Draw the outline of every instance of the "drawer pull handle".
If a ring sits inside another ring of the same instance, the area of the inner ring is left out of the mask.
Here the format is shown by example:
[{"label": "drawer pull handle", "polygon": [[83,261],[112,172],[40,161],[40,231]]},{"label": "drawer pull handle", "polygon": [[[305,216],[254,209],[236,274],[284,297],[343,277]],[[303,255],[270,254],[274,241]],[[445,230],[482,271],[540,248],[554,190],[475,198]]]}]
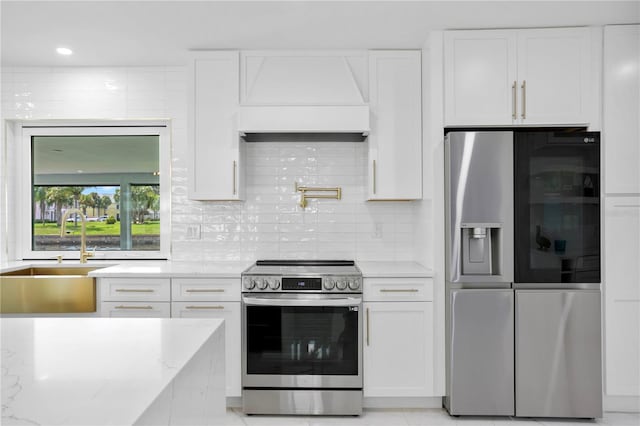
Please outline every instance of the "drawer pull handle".
[{"label": "drawer pull handle", "polygon": [[220,310],[224,309],[224,306],[194,306],[190,305],[185,307],[187,308],[185,309],[213,309]]},{"label": "drawer pull handle", "polygon": [[116,306],[115,309],[124,309],[143,310],[150,310],[154,308],[151,306],[130,306],[118,305],[120,306]]},{"label": "drawer pull handle", "polygon": [[141,293],[152,293],[156,290],[150,289],[117,289],[114,291],[118,292],[122,292]]},{"label": "drawer pull handle", "polygon": [[383,292],[387,292],[392,293],[390,292],[397,293],[415,293],[419,291],[418,289],[382,289],[379,291]]},{"label": "drawer pull handle", "polygon": [[225,292],[225,289],[188,289],[184,291],[188,293],[201,293],[216,292],[220,293]]}]

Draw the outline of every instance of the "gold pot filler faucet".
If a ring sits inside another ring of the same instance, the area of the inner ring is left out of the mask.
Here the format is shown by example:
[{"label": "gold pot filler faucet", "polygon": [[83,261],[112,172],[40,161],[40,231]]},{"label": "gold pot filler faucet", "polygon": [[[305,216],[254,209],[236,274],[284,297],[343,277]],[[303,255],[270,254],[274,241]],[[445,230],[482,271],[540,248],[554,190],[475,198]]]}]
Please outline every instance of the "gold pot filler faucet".
[{"label": "gold pot filler faucet", "polygon": [[81,219],[81,234],[80,257],[80,263],[87,263],[87,258],[94,256],[95,252],[86,252],[86,216],[82,212],[82,211],[76,208],[72,208],[67,210],[66,210],[61,220],[62,223],[61,228],[61,237],[65,237],[66,220],[69,215],[73,213],[77,213]]}]

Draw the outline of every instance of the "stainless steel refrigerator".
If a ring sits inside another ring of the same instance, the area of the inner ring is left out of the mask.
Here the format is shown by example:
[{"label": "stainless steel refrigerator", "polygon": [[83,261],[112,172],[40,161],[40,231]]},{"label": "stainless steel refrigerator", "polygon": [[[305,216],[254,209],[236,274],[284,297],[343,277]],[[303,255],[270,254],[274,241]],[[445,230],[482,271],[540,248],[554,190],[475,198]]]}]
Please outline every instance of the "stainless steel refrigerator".
[{"label": "stainless steel refrigerator", "polygon": [[572,130],[489,131],[449,132],[445,140],[446,176],[446,386],[445,406],[452,415],[503,415],[507,416],[595,418],[602,416],[600,293],[600,184],[599,137],[597,133]]}]

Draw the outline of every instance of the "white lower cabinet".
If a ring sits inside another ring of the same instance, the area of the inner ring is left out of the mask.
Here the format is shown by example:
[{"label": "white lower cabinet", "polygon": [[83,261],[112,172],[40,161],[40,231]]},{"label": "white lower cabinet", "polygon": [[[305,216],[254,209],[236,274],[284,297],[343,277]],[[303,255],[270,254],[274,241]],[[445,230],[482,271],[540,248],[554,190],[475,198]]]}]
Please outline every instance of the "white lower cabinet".
[{"label": "white lower cabinet", "polygon": [[422,397],[432,395],[433,380],[432,315],[432,302],[364,302],[365,315],[364,352],[363,357],[364,397]]},{"label": "white lower cabinet", "polygon": [[241,311],[240,302],[226,302],[212,301],[208,302],[196,301],[191,301],[187,302],[171,302],[171,318],[217,318],[225,320],[225,355],[226,383],[226,397],[237,397],[241,396]]},{"label": "white lower cabinet", "polygon": [[162,278],[101,278],[97,280],[100,297],[100,317],[139,318],[169,318],[171,309],[170,302],[170,279]]},{"label": "white lower cabinet", "polygon": [[605,272],[603,282],[603,292],[605,296],[605,338],[606,344],[605,361],[605,394],[615,396],[640,396],[640,266],[638,261],[640,257],[640,242],[637,236],[640,235],[640,196],[637,197],[607,197],[605,201]]},{"label": "white lower cabinet", "polygon": [[142,301],[132,302],[120,302],[101,302],[100,307],[102,317],[121,318],[170,318],[171,307],[169,302],[146,302]]},{"label": "white lower cabinet", "polygon": [[400,279],[376,278],[364,279],[364,344],[363,359],[364,397],[424,397],[433,395],[433,304],[430,300],[432,296],[432,280],[425,278],[404,278]]}]

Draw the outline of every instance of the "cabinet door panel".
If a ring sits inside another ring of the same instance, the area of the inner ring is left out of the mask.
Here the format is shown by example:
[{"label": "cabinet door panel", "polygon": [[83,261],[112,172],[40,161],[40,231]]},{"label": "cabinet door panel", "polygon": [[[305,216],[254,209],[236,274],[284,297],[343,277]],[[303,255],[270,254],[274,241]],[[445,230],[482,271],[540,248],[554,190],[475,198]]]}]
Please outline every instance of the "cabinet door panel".
[{"label": "cabinet door panel", "polygon": [[204,53],[193,59],[189,77],[191,82],[189,108],[190,154],[191,158],[189,193],[190,199],[207,200],[231,200],[240,199],[241,178],[240,169],[240,140],[237,128],[237,110],[239,103],[239,52],[226,51]]},{"label": "cabinet door panel", "polygon": [[604,135],[603,139],[605,167],[605,193],[640,193],[640,130],[640,60],[640,25],[621,25],[619,26],[606,26],[604,32]]},{"label": "cabinet door panel", "polygon": [[606,391],[607,395],[640,396],[640,266],[638,260],[640,256],[640,242],[637,237],[629,237],[640,235],[640,197],[608,197],[605,202],[605,259],[604,278],[606,342]]},{"label": "cabinet door panel", "polygon": [[171,305],[171,314],[172,318],[217,318],[225,320],[225,355],[226,359],[225,363],[226,373],[226,397],[237,397],[241,396],[241,330],[240,325],[241,323],[240,302],[215,302],[173,302]]},{"label": "cabinet door panel", "polygon": [[445,33],[445,125],[480,125],[484,124],[501,125],[512,125],[515,108],[512,87],[516,80],[516,35],[515,31],[491,30],[489,31],[453,31]]},{"label": "cabinet door panel", "polygon": [[591,41],[589,28],[563,28],[561,29],[546,29],[524,30],[518,32],[518,74],[519,120],[524,124],[554,124],[589,123],[589,115],[591,108],[593,86],[591,76]]},{"label": "cabinet door panel", "polygon": [[[618,300],[608,302],[606,317],[606,381],[605,394],[612,396],[629,396],[636,397],[640,396],[640,300]],[[635,280],[636,286],[639,281]]]},{"label": "cabinet door panel", "polygon": [[371,124],[372,129],[369,138],[369,199],[420,199],[422,195],[422,124],[421,91],[421,55],[419,51],[375,51],[370,53],[370,104],[372,117]]},{"label": "cabinet door panel", "polygon": [[365,311],[364,374],[364,397],[410,397],[432,396],[433,392],[433,339],[432,302],[373,302],[364,304]]}]

